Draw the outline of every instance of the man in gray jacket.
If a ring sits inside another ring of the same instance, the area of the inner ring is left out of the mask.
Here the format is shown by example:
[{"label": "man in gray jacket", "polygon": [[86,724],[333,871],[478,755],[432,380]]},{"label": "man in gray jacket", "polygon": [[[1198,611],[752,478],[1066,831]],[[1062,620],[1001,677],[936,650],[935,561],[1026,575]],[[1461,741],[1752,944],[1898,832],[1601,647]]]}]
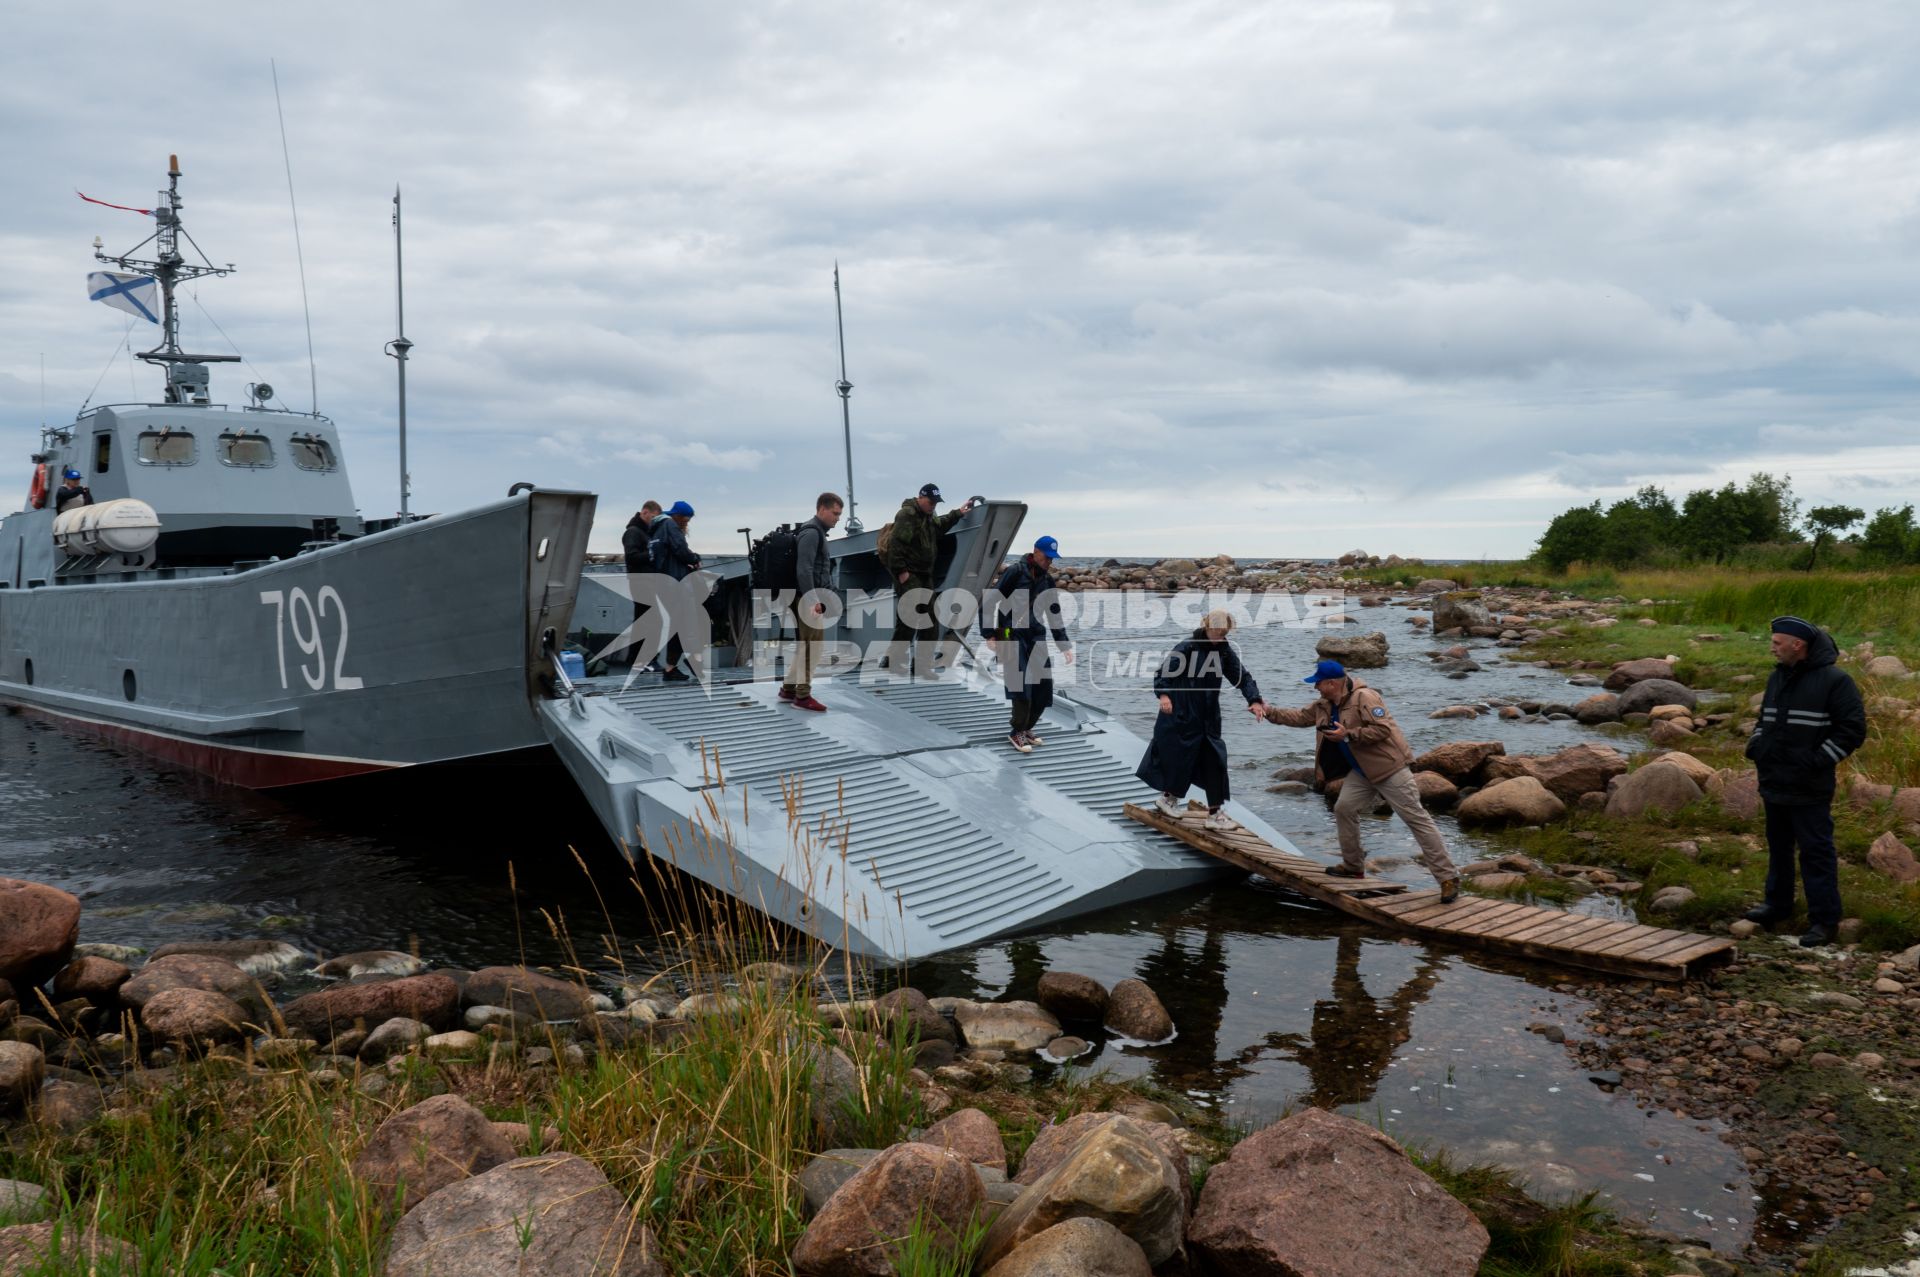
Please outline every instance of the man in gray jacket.
[{"label": "man in gray jacket", "polygon": [[799,709],[821,712],[828,708],[812,696],[811,681],[824,631],[825,593],[832,588],[832,568],[827,545],[827,534],[838,524],[843,512],[843,501],[836,493],[824,492],[817,498],[815,515],[797,531],[796,594],[793,608],[797,637],[779,697]]}]

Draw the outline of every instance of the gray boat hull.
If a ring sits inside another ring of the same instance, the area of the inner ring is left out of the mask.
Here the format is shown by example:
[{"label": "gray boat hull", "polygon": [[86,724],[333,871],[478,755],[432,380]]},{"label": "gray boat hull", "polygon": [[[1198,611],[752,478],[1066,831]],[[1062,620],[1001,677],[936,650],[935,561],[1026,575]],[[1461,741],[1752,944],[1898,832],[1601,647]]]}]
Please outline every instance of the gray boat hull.
[{"label": "gray boat hull", "polygon": [[[129,573],[125,578],[0,589],[0,701],[227,782],[251,788],[272,788],[429,763],[472,759],[542,746],[546,742],[535,707],[548,666],[545,635],[566,633],[594,506],[589,494],[534,491],[462,513],[440,516],[243,570]],[[48,512],[32,512],[0,523],[0,564],[20,564],[20,584],[49,575],[33,572]]]}]

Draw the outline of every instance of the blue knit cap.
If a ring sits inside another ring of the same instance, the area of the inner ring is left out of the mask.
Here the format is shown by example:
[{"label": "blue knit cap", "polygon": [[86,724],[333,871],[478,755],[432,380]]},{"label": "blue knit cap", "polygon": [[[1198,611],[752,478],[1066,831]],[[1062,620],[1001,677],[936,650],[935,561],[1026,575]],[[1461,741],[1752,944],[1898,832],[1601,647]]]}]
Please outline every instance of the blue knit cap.
[{"label": "blue knit cap", "polygon": [[1771,623],[1771,632],[1785,634],[1810,643],[1815,641],[1819,633],[1816,627],[1801,618],[1788,615],[1775,618]]},{"label": "blue knit cap", "polygon": [[695,513],[694,508],[683,499],[675,502],[668,512],[669,516],[677,517],[681,516],[692,517]]}]

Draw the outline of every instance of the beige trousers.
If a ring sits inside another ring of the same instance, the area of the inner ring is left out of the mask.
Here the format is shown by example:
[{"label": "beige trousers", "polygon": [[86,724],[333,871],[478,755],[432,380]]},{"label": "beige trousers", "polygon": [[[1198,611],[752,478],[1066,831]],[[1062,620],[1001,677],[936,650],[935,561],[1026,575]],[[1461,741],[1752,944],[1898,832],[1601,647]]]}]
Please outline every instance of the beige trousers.
[{"label": "beige trousers", "polygon": [[787,661],[783,688],[802,698],[810,696],[813,672],[818,662],[824,631],[810,623],[810,618],[795,616],[797,634]]},{"label": "beige trousers", "polygon": [[1441,885],[1459,877],[1435,821],[1420,802],[1418,788],[1410,768],[1404,767],[1375,783],[1356,770],[1349,773],[1342,782],[1335,809],[1338,840],[1346,867],[1364,870],[1365,856],[1359,829],[1360,819],[1383,801],[1407,824],[1418,846],[1420,862]]}]

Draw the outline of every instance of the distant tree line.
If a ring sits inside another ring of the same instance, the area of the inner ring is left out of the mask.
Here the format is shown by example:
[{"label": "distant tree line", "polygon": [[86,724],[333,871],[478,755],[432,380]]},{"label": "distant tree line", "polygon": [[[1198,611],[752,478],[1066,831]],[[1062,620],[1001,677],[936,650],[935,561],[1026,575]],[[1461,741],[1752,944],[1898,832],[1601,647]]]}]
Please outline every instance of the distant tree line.
[{"label": "distant tree line", "polygon": [[1561,572],[1576,561],[1622,568],[1665,562],[1726,562],[1771,549],[1774,558],[1791,557],[1793,566],[1810,569],[1855,526],[1866,523],[1858,534],[1844,539],[1853,559],[1865,566],[1888,566],[1920,562],[1920,531],[1912,505],[1878,510],[1870,520],[1862,509],[1840,505],[1814,507],[1803,514],[1788,477],[1757,472],[1742,485],[1691,491],[1678,504],[1661,488],[1650,485],[1606,507],[1599,501],[1567,510],[1552,520],[1531,556],[1543,566]]}]

